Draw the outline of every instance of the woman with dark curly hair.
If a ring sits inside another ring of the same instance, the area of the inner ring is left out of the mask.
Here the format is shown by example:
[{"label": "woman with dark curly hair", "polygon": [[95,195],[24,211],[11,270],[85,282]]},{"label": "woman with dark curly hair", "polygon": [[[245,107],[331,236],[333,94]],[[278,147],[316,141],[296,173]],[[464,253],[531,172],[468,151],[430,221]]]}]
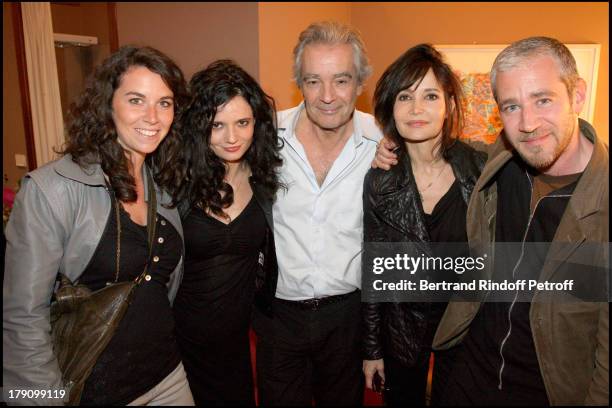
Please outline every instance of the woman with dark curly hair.
[{"label": "woman with dark curly hair", "polygon": [[[174,179],[175,169],[170,166],[180,156],[181,144],[175,133],[173,122],[188,101],[183,74],[173,61],[154,48],[126,46],[111,55],[96,69],[80,98],[72,105],[67,126],[67,141],[62,158],[28,173],[24,179],[6,230],[8,244],[5,262],[3,317],[3,362],[4,386],[14,389],[59,390],[65,386],[50,335],[50,303],[58,270],[69,279],[96,291],[110,284],[132,280],[146,272],[144,279],[134,290],[130,305],[109,343],[96,361],[80,395],[80,405],[193,405],[193,400],[182,364],[174,332],[174,321],[171,305],[181,279],[183,252],[182,230],[178,211],[167,207],[172,199],[159,188]],[[62,402],[51,398],[47,400],[33,400],[29,403],[55,405]],[[155,232],[151,241],[148,237],[148,231]],[[156,208],[148,205],[156,201]]]},{"label": "woman with dark curly hair", "polygon": [[220,59],[194,75],[190,82],[192,100],[181,121],[181,132],[185,143],[184,183],[175,189],[175,199],[181,210],[186,245],[185,274],[174,306],[179,344],[194,399],[198,405],[254,405],[254,397],[249,342],[249,326],[253,302],[274,295],[277,271],[272,230],[272,203],[279,186],[277,169],[282,163],[279,152],[281,146],[277,136],[274,101],[268,97],[252,77],[232,61]]}]

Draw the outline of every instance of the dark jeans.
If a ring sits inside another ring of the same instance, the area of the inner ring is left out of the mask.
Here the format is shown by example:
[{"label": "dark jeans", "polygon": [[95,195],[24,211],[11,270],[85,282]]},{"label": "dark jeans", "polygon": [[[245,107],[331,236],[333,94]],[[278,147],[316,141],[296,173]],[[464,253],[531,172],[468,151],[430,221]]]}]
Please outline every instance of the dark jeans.
[{"label": "dark jeans", "polygon": [[364,382],[362,372],[361,343],[360,292],[356,291],[347,298],[335,303],[325,305],[316,310],[305,310],[278,300],[274,304],[274,318],[269,317],[256,310],[253,324],[257,337],[257,353],[256,357],[257,377],[260,405],[292,405],[311,406],[313,399],[317,405],[350,406],[361,405],[363,401]]}]

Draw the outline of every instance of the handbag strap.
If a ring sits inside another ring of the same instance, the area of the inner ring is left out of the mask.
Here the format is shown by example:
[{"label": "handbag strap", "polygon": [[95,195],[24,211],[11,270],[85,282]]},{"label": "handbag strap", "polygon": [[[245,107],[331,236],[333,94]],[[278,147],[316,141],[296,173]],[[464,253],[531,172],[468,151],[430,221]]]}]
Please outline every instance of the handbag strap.
[{"label": "handbag strap", "polygon": [[116,225],[117,230],[116,247],[116,269],[114,282],[116,283],[118,281],[120,266],[120,252],[121,230],[120,212],[119,209],[120,204],[113,193],[115,207]]},{"label": "handbag strap", "polygon": [[[153,245],[153,240],[155,235],[157,220],[157,203],[155,189],[149,168],[145,166],[146,174],[146,180],[148,188],[147,224],[147,229],[149,253],[145,267],[142,273],[133,281],[138,285],[147,274],[147,270],[150,264]],[[116,263],[115,283],[118,281],[120,266],[120,256],[121,248],[120,244],[121,236],[121,227],[119,207],[120,203],[113,194],[115,198],[115,210],[117,229]]]}]

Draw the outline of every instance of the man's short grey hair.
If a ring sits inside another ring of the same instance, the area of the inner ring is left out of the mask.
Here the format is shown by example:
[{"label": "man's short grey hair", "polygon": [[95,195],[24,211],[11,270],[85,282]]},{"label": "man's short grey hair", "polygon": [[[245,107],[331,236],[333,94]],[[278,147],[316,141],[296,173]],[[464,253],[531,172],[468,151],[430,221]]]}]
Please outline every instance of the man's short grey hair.
[{"label": "man's short grey hair", "polygon": [[329,45],[344,44],[348,44],[352,46],[353,50],[355,68],[358,76],[357,80],[360,85],[371,75],[372,71],[367,54],[365,46],[358,31],[350,26],[335,22],[326,21],[313,23],[300,33],[299,40],[293,51],[294,56],[293,75],[297,84],[301,89],[302,83],[302,59],[304,48],[310,44],[325,44]]},{"label": "man's short grey hair", "polygon": [[568,94],[571,98],[579,77],[575,60],[569,49],[559,41],[553,38],[545,37],[531,37],[514,42],[501,52],[496,58],[493,64],[490,74],[491,86],[495,100],[497,101],[496,80],[497,74],[515,68],[520,65],[527,59],[545,55],[549,55],[557,62],[561,76],[561,79],[567,88]]}]

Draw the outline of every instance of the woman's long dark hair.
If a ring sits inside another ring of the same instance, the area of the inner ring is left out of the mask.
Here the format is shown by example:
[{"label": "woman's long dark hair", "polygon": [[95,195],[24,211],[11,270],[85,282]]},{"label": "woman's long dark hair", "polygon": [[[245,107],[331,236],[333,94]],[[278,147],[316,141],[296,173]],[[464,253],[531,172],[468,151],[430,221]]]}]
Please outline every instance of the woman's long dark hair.
[{"label": "woman's long dark hair", "polygon": [[277,134],[274,100],[265,93],[254,79],[232,60],[217,60],[205,69],[194,74],[190,82],[191,103],[183,115],[180,124],[180,133],[184,143],[184,157],[183,164],[185,171],[182,184],[174,190],[174,202],[187,201],[190,206],[198,206],[220,216],[224,215],[223,209],[229,207],[233,202],[233,188],[223,180],[226,172],[225,163],[214,152],[210,146],[212,126],[218,108],[237,96],[243,97],[251,107],[255,119],[253,141],[243,158],[250,168],[253,180],[269,199],[273,199],[280,185],[277,169],[282,163],[279,153],[282,143]]},{"label": "woman's long dark hair", "polygon": [[[70,154],[73,161],[83,168],[99,163],[108,178],[118,200],[132,203],[137,197],[134,178],[129,171],[130,163],[123,148],[117,140],[118,136],[112,115],[112,101],[115,90],[119,87],[123,76],[131,67],[142,66],[159,75],[173,93],[174,99],[174,124],[188,102],[185,79],[179,67],[168,57],[156,49],[148,47],[124,46],[110,56],[97,68],[89,79],[83,92],[69,110],[67,124],[67,141],[61,154]],[[147,156],[147,162],[156,169],[154,177],[158,184],[163,185],[170,183],[175,176],[176,171],[171,165],[180,154],[181,146],[173,124],[164,140],[160,144],[154,153]]]},{"label": "woman's long dark hair", "polygon": [[395,102],[398,94],[402,91],[420,83],[430,68],[444,91],[444,98],[446,106],[446,118],[443,125],[441,141],[434,148],[440,147],[439,153],[446,159],[448,150],[455,142],[463,127],[463,115],[462,102],[463,94],[460,82],[448,64],[446,64],[441,54],[432,46],[428,44],[419,44],[409,49],[387,68],[377,83],[374,95],[374,113],[376,119],[382,127],[384,134],[389,136],[400,148],[402,152],[406,151],[404,141],[397,129],[393,115]]}]

